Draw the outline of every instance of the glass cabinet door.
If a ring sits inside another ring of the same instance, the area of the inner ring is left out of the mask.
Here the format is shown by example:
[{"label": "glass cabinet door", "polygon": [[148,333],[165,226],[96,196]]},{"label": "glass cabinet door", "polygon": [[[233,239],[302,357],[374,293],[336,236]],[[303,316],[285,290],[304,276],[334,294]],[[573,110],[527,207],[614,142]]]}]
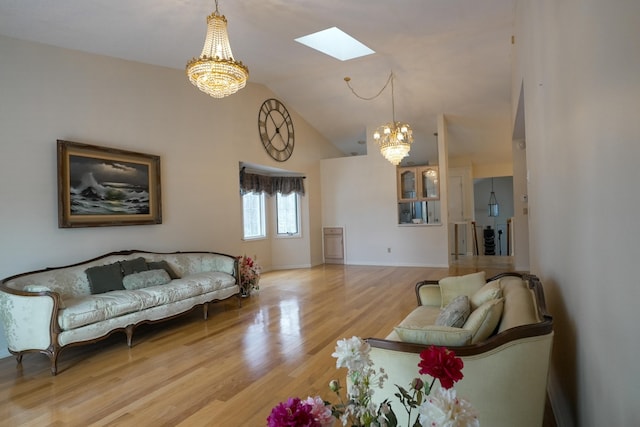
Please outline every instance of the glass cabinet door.
[{"label": "glass cabinet door", "polygon": [[427,167],[421,167],[420,169],[421,191],[420,198],[428,200],[439,200],[439,185],[438,166],[429,166]]},{"label": "glass cabinet door", "polygon": [[416,200],[417,196],[416,179],[416,173],[415,169],[405,169],[399,170],[398,185],[399,196],[400,200]]}]

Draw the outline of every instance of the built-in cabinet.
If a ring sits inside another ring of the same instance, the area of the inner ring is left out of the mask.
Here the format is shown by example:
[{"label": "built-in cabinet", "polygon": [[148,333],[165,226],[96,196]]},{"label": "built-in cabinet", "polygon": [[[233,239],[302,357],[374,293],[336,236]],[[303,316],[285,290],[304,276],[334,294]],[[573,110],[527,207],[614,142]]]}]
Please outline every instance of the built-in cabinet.
[{"label": "built-in cabinet", "polygon": [[440,223],[440,197],[439,174],[438,166],[428,166],[423,166],[401,167],[397,169],[398,218],[400,224],[429,224]]},{"label": "built-in cabinet", "polygon": [[438,166],[420,166],[416,167],[402,167],[397,170],[398,202],[406,202],[426,200],[439,200],[440,196],[439,191],[439,179]]},{"label": "built-in cabinet", "polygon": [[344,229],[341,227],[323,227],[324,262],[328,264],[344,264]]}]

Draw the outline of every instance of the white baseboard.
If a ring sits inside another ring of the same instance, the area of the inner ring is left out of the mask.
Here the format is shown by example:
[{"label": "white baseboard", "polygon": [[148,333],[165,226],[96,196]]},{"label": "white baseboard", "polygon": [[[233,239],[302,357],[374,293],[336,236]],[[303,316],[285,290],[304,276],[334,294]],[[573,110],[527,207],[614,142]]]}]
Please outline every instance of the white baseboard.
[{"label": "white baseboard", "polygon": [[298,269],[307,268],[311,268],[311,264],[302,264],[298,265],[274,265],[268,270],[264,270],[262,271],[283,270]]}]

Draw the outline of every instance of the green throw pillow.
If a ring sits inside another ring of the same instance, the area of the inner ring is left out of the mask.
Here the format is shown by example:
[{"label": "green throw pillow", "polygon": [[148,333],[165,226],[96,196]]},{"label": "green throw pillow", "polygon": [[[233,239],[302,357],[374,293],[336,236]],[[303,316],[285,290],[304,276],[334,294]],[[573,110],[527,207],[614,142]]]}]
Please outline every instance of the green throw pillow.
[{"label": "green throw pillow", "polygon": [[124,289],[122,281],[122,271],[119,263],[115,263],[99,266],[91,267],[85,270],[89,283],[90,289],[92,294],[96,294],[103,293],[115,290],[122,290]]},{"label": "green throw pillow", "polygon": [[135,259],[129,260],[120,261],[121,268],[124,276],[148,270],[146,262],[144,258],[140,257]]},{"label": "green throw pillow", "polygon": [[146,263],[149,271],[150,270],[162,269],[166,271],[171,279],[178,279],[179,277],[172,268],[167,261],[163,260],[159,261],[149,261]]}]

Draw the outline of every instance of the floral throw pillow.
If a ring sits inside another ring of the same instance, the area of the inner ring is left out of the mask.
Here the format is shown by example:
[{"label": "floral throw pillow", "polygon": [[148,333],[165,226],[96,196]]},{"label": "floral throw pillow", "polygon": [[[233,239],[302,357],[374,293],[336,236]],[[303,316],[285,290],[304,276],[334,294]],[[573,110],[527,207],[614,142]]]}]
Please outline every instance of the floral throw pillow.
[{"label": "floral throw pillow", "polygon": [[169,274],[163,269],[157,269],[155,270],[150,270],[128,275],[123,278],[123,285],[126,290],[133,290],[140,289],[152,286],[164,285],[171,281]]},{"label": "floral throw pillow", "polygon": [[460,295],[452,300],[440,313],[436,321],[436,326],[441,326],[462,327],[465,323],[470,313],[470,306],[469,297],[465,295]]}]

